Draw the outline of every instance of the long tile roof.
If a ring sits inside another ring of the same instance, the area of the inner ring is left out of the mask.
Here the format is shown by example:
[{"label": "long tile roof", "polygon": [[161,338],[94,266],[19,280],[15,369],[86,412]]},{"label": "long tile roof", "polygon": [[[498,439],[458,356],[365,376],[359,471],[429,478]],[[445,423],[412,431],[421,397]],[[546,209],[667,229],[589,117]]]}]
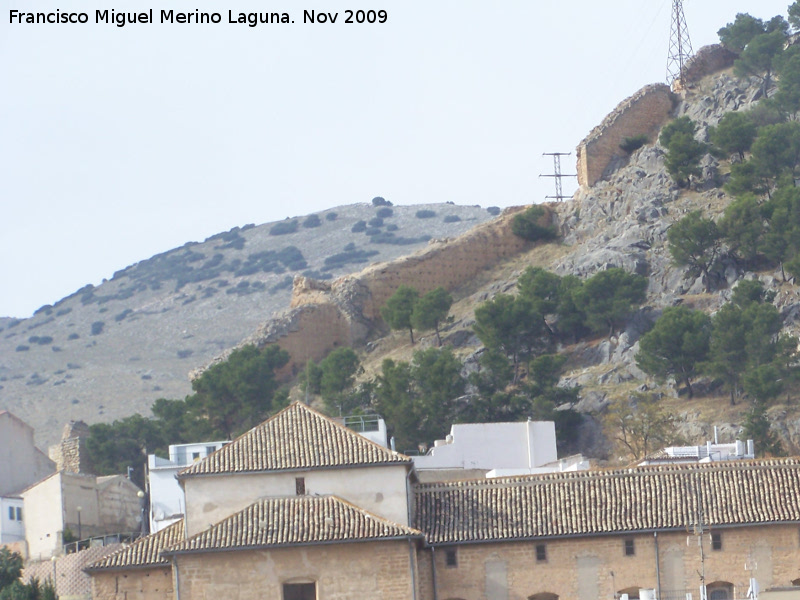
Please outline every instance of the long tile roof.
[{"label": "long tile roof", "polygon": [[334,496],[295,496],[263,499],[202,532],[165,550],[167,554],[289,546],[312,544],[339,543],[423,537],[419,531],[387,520],[359,508],[348,502]]},{"label": "long tile roof", "polygon": [[699,520],[710,527],[781,522],[800,522],[800,458],[717,463],[649,466],[618,470],[590,471],[494,479],[421,484],[415,487],[416,526],[423,531],[429,544],[444,544],[661,530],[689,529]]},{"label": "long tile roof", "polygon": [[170,562],[160,556],[161,551],[180,542],[185,539],[184,528],[184,521],[181,520],[156,533],[144,537],[88,566],[85,570],[90,572],[95,571],[150,567],[170,566]]},{"label": "long tile roof", "polygon": [[320,468],[399,464],[411,464],[411,458],[385,448],[346,428],[300,402],[296,402],[244,434],[229,444],[180,472],[178,477],[183,478],[198,475],[206,475]]}]

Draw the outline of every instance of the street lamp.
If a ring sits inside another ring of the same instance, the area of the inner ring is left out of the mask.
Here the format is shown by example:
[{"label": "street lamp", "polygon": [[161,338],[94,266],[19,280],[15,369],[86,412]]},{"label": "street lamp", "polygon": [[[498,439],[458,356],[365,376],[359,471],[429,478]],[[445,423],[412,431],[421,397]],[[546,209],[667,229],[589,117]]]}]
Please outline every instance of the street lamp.
[{"label": "street lamp", "polygon": [[51,560],[53,567],[53,587],[55,593],[56,591],[56,598],[57,596],[57,585],[56,568],[57,556],[53,555],[52,557],[51,555]]},{"label": "street lamp", "polygon": [[140,500],[141,505],[140,510],[140,536],[144,536],[146,531],[145,518],[145,497],[146,495],[144,491],[140,490],[137,492],[137,496]]},{"label": "street lamp", "polygon": [[78,521],[78,540],[80,541],[82,538],[81,516],[82,507],[80,506],[76,506]]}]

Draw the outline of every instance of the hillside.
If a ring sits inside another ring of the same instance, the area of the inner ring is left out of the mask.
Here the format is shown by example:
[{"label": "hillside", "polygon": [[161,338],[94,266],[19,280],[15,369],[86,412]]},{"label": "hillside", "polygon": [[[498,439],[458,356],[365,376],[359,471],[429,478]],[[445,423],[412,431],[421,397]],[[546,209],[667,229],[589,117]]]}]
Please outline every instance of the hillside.
[{"label": "hillside", "polygon": [[[441,285],[450,289],[456,301],[441,336],[463,363],[463,373],[475,371],[484,348],[473,331],[476,307],[500,293],[514,293],[518,277],[531,265],[585,280],[614,266],[647,278],[647,300],[617,333],[584,336],[575,343],[562,340],[557,350],[569,357],[561,387],[581,386],[576,407],[584,419],[575,449],[599,459],[614,459],[614,449],[601,423],[610,403],[638,391],[654,393],[681,422],[681,431],[689,443],[705,443],[718,425],[721,441],[729,441],[740,433],[747,401],[733,405],[710,377],[698,377],[692,401],[680,394],[674,380],[659,384],[635,366],[639,340],[667,307],[681,305],[712,314],[727,302],[739,281],[757,278],[773,296],[785,333],[800,335],[800,295],[793,280],[786,281],[774,266],[751,270],[729,250],[723,252],[710,278],[695,277],[672,262],[666,235],[674,224],[696,209],[717,222],[734,199],[723,188],[732,168],[731,160],[704,154],[701,172],[688,187],[680,187],[666,169],[666,150],[657,142],[660,129],[678,117],[689,116],[697,126],[696,141],[709,142],[709,131],[728,112],[754,110],[765,97],[760,77],[736,78],[731,67],[735,56],[719,46],[702,49],[689,67],[692,77],[681,90],[652,84],[623,101],[580,145],[578,155],[582,187],[571,200],[546,206],[545,212],[560,234],[558,242],[532,244],[512,234],[511,221],[520,208],[507,210],[494,220],[486,209],[450,205],[394,207],[392,215],[367,225],[381,208],[365,205],[344,207],[287,222],[232,230],[128,267],[97,288],[87,287],[51,306],[41,308],[31,320],[0,323],[0,403],[37,427],[40,443],[52,442],[63,421],[73,417],[95,422],[142,412],[158,397],[181,398],[190,391],[188,379],[242,344],[280,344],[292,357],[282,376],[290,379],[309,358],[317,360],[337,346],[355,347],[364,366],[363,381],[379,372],[383,359],[410,360],[414,351],[434,345],[435,337],[425,332],[412,347],[405,332],[389,333],[378,311],[399,284],[412,285],[423,293]],[[769,417],[790,453],[800,449],[800,413],[792,402],[793,386],[770,404]],[[629,154],[619,151],[620,142],[634,135],[644,135],[647,143]]]},{"label": "hillside", "polygon": [[[589,337],[575,344],[562,344],[558,350],[570,357],[560,386],[582,386],[577,408],[584,416],[579,449],[596,458],[613,459],[613,447],[600,422],[610,402],[640,390],[660,395],[662,404],[681,419],[681,432],[690,443],[701,444],[712,438],[717,425],[721,441],[730,441],[740,433],[749,401],[731,406],[727,395],[708,377],[698,377],[692,401],[679,394],[675,381],[658,384],[635,365],[639,338],[653,325],[665,307],[682,305],[712,314],[731,298],[732,290],[740,280],[757,278],[774,297],[786,333],[800,335],[800,294],[792,281],[784,282],[778,268],[750,271],[730,254],[724,254],[709,281],[688,275],[686,268],[674,266],[667,248],[667,232],[680,218],[698,209],[716,221],[733,199],[722,188],[731,164],[708,154],[702,159],[703,172],[691,188],[679,187],[665,168],[665,149],[654,141],[662,124],[680,116],[690,116],[698,126],[697,138],[708,142],[708,130],[731,110],[752,110],[763,96],[758,78],[737,79],[728,65],[711,62],[712,75],[701,71],[691,86],[676,95],[674,108],[659,117],[648,143],[628,157],[609,159],[603,178],[591,186],[583,186],[570,201],[550,205],[562,237],[559,243],[498,250],[491,264],[449,286],[454,294],[453,321],[443,328],[443,337],[464,363],[464,372],[474,371],[483,348],[473,330],[475,308],[498,293],[514,292],[517,278],[529,266],[541,266],[560,275],[574,275],[583,279],[614,266],[648,277],[647,300],[618,335]],[[428,271],[451,275],[487,258],[489,249],[511,244],[510,214],[478,227],[461,238],[421,251],[412,263],[406,259],[343,278],[324,288],[300,281],[292,302],[295,312],[264,325],[247,340],[262,345],[276,342],[287,348],[302,346],[305,352],[323,354],[338,343],[351,342],[360,350],[367,380],[378,373],[383,359],[410,360],[414,351],[435,345],[434,335],[423,335],[413,347],[404,331],[377,338],[370,333],[380,326],[370,297],[384,296],[389,283],[409,283],[424,291],[437,284],[424,275]],[[800,414],[791,399],[795,391],[790,385],[786,393],[772,403],[767,414],[789,453],[796,453],[800,447]],[[317,349],[301,327],[297,331],[284,326],[289,321],[307,313],[306,332],[315,331],[313,312],[327,309],[341,315],[345,325],[338,340],[320,340]],[[593,135],[614,135],[613,128],[625,122],[626,112],[652,90],[645,88],[645,93],[626,100]]]},{"label": "hillside", "polygon": [[[122,269],[96,287],[89,285],[51,305],[43,306],[29,320],[0,319],[0,409],[8,409],[36,428],[37,441],[43,448],[56,441],[66,420],[81,419],[89,423],[113,420],[139,411],[145,415],[156,398],[182,398],[191,391],[188,373],[239,342],[274,313],[288,307],[293,276],[302,273],[318,279],[335,278],[370,263],[392,260],[427,246],[430,239],[456,236],[493,217],[485,208],[446,204],[391,207],[353,204],[278,223],[244,226],[169,251]],[[376,214],[387,214],[380,223]]]}]

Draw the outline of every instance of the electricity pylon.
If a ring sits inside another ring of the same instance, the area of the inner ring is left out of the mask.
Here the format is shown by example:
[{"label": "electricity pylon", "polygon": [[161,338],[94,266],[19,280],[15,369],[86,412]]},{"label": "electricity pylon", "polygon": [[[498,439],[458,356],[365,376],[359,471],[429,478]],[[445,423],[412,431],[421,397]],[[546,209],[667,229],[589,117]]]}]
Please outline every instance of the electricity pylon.
[{"label": "electricity pylon", "polygon": [[682,0],[673,0],[672,18],[667,69],[667,81],[671,86],[677,79],[682,86],[684,84],[683,75],[683,70],[686,63],[693,53],[692,47],[684,14]]}]

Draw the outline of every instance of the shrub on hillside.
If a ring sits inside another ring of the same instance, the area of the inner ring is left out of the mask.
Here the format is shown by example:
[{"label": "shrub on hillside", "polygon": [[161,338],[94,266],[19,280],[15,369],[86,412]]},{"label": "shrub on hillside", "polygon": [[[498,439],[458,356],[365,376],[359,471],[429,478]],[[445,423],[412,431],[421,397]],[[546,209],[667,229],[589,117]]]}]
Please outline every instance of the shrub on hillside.
[{"label": "shrub on hillside", "polygon": [[390,206],[393,204],[382,197],[374,197],[372,200],[372,205],[377,207],[378,206]]},{"label": "shrub on hillside", "polygon": [[499,215],[501,211],[500,207],[495,206],[491,206],[493,207],[487,207],[486,210],[490,215],[495,216]]},{"label": "shrub on hillside", "polygon": [[359,233],[365,231],[367,227],[367,223],[363,220],[359,220],[353,226],[352,225],[351,232],[355,233]]},{"label": "shrub on hillside", "polygon": [[443,222],[446,223],[451,223],[460,222],[461,218],[457,215],[448,215],[444,217]]},{"label": "shrub on hillside", "polygon": [[321,226],[321,221],[318,215],[312,214],[305,219],[302,224],[304,228],[315,228]]},{"label": "shrub on hillside", "polygon": [[392,209],[388,207],[380,207],[376,212],[376,216],[382,219],[387,218],[393,216],[393,209]]},{"label": "shrub on hillside", "polygon": [[334,221],[336,220],[338,216],[336,212],[330,212],[325,215],[325,219],[328,221]]},{"label": "shrub on hillside", "polygon": [[269,235],[284,235],[294,233],[298,230],[299,223],[296,219],[294,220],[289,220],[278,223],[273,226],[269,231]]},{"label": "shrub on hillside", "polygon": [[638,135],[624,138],[622,142],[619,146],[626,154],[631,154],[635,151],[640,148],[648,142],[648,137],[645,133],[641,135]]},{"label": "shrub on hillside", "polygon": [[92,323],[91,328],[91,335],[98,335],[102,333],[103,331],[104,326],[104,322],[102,321],[97,321]]},{"label": "shrub on hillside", "polygon": [[416,212],[415,214],[416,218],[421,219],[425,219],[432,218],[436,216],[436,212],[432,210],[427,209],[423,209]]},{"label": "shrub on hillside", "polygon": [[530,207],[522,213],[514,216],[512,223],[512,232],[516,235],[524,239],[531,241],[546,241],[558,238],[556,228],[548,224],[549,219],[543,207],[534,205]]}]

